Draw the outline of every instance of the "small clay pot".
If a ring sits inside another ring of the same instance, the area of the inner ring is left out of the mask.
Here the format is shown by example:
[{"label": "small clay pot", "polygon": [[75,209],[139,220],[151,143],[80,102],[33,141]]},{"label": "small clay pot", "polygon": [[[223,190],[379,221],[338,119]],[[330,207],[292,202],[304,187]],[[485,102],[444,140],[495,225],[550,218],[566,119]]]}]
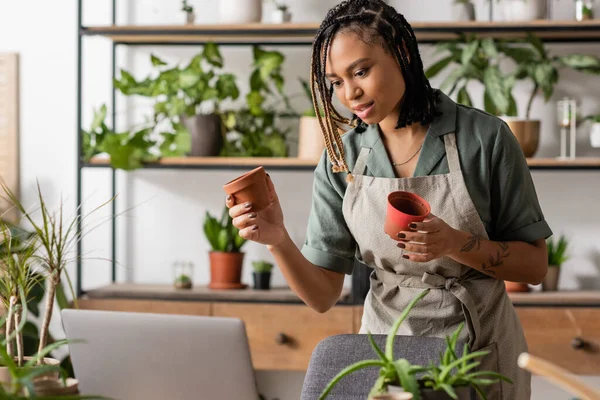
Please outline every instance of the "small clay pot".
[{"label": "small clay pot", "polygon": [[209,289],[242,289],[246,287],[241,281],[244,253],[211,252],[209,253],[210,263],[210,278]]},{"label": "small clay pot", "polygon": [[223,187],[226,193],[233,196],[236,204],[240,204],[248,202],[252,203],[252,211],[259,212],[270,205],[270,199],[266,180],[267,178],[265,169],[263,167],[259,167],[229,182],[225,185]]},{"label": "small clay pot", "polygon": [[387,211],[384,229],[385,233],[395,240],[399,240],[397,234],[401,231],[408,231],[410,223],[423,221],[431,212],[431,208],[428,202],[421,197],[411,192],[399,191],[388,194]]},{"label": "small clay pot", "polygon": [[520,293],[529,292],[530,290],[530,286],[526,283],[521,283],[515,282],[505,281],[505,285],[507,293],[508,292],[515,293],[522,292]]}]

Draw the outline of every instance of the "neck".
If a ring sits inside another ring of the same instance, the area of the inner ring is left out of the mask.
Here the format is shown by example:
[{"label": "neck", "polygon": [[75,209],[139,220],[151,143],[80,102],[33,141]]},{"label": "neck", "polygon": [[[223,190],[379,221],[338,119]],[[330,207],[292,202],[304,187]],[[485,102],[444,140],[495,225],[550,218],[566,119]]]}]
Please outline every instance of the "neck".
[{"label": "neck", "polygon": [[379,123],[379,127],[382,133],[386,139],[413,139],[422,136],[426,133],[427,127],[423,126],[419,123],[414,123],[405,127],[397,129],[395,127],[397,123],[398,119],[398,113],[394,113],[387,117]]}]

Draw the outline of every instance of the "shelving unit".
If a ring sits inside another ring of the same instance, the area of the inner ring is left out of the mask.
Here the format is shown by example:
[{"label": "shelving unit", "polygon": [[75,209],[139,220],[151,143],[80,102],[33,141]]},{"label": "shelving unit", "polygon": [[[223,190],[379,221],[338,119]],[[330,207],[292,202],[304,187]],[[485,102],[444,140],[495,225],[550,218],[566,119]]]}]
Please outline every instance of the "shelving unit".
[{"label": "shelving unit", "polygon": [[[77,124],[78,129],[77,138],[78,149],[77,166],[77,209],[82,204],[82,170],[86,168],[111,168],[107,160],[95,159],[88,163],[82,161],[82,56],[84,38],[95,36],[103,37],[112,41],[112,79],[116,77],[118,60],[116,50],[118,46],[133,46],[195,45],[212,42],[222,45],[256,45],[307,46],[311,44],[318,27],[318,23],[292,23],[276,25],[268,24],[154,26],[116,26],[116,0],[112,0],[112,11],[111,26],[82,26],[83,0],[78,0],[78,7]],[[532,32],[547,42],[600,42],[600,21],[596,20],[583,22],[542,20],[542,21],[510,23],[482,22],[455,23],[445,22],[417,22],[412,24],[419,43],[428,44],[451,39],[462,33],[469,33],[498,38],[521,38]],[[316,165],[315,161],[292,158],[166,158],[156,163],[148,164],[144,168],[157,169],[248,169],[260,165],[279,170],[312,171]],[[528,162],[531,170],[600,170],[600,158],[568,160],[531,158]],[[81,261],[77,263],[76,291],[78,296],[83,295]],[[116,126],[116,97],[113,85],[110,105],[112,126]],[[116,261],[116,227],[114,219],[112,225],[112,259]],[[112,169],[112,193],[116,195],[116,174]],[[113,260],[112,283],[116,282],[116,266]],[[77,255],[81,255],[82,249],[80,240],[77,245]],[[116,203],[112,202],[113,214],[116,214]]]}]

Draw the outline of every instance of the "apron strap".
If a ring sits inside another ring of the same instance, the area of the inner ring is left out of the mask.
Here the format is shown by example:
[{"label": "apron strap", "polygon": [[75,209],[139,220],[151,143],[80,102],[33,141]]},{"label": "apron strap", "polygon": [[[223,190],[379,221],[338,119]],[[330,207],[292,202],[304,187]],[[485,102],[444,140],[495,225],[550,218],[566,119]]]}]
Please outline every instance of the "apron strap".
[{"label": "apron strap", "polygon": [[444,134],[444,139],[445,147],[449,169],[450,172],[460,172],[461,170],[459,158],[458,151],[456,143],[456,137],[455,133],[450,133],[445,135]]},{"label": "apron strap", "polygon": [[351,173],[355,176],[360,175],[364,175],[364,173],[366,169],[366,165],[371,149],[371,148],[366,147],[362,147],[358,157],[355,165]]},{"label": "apron strap", "polygon": [[471,349],[477,350],[479,345],[479,339],[481,335],[480,321],[475,302],[471,295],[458,278],[447,278],[441,275],[425,272],[421,277],[413,275],[403,275],[377,268],[375,268],[377,280],[390,285],[393,285],[424,289],[430,288],[447,290],[461,303],[466,323],[470,338],[469,345]]}]

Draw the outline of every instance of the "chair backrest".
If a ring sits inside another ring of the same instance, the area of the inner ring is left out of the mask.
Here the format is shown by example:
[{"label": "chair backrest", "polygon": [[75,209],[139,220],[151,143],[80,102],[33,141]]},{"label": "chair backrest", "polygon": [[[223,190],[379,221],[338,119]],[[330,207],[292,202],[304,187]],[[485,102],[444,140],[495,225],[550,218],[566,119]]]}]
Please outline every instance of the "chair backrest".
[{"label": "chair backrest", "polygon": [[[367,335],[357,334],[346,334],[333,336],[322,340],[313,351],[302,389],[301,400],[316,400],[333,377],[346,367],[358,361],[369,359],[378,359],[368,340]],[[405,358],[412,364],[427,365],[431,361],[439,361],[439,355],[444,352],[446,345],[444,339],[432,337],[400,336],[395,337],[394,346],[394,359]],[[327,397],[328,400],[366,400],[370,391],[378,377],[379,371],[377,367],[361,369],[342,379]],[[385,346],[386,335],[372,335],[375,341],[382,350]],[[460,342],[458,348],[463,349]]]}]

